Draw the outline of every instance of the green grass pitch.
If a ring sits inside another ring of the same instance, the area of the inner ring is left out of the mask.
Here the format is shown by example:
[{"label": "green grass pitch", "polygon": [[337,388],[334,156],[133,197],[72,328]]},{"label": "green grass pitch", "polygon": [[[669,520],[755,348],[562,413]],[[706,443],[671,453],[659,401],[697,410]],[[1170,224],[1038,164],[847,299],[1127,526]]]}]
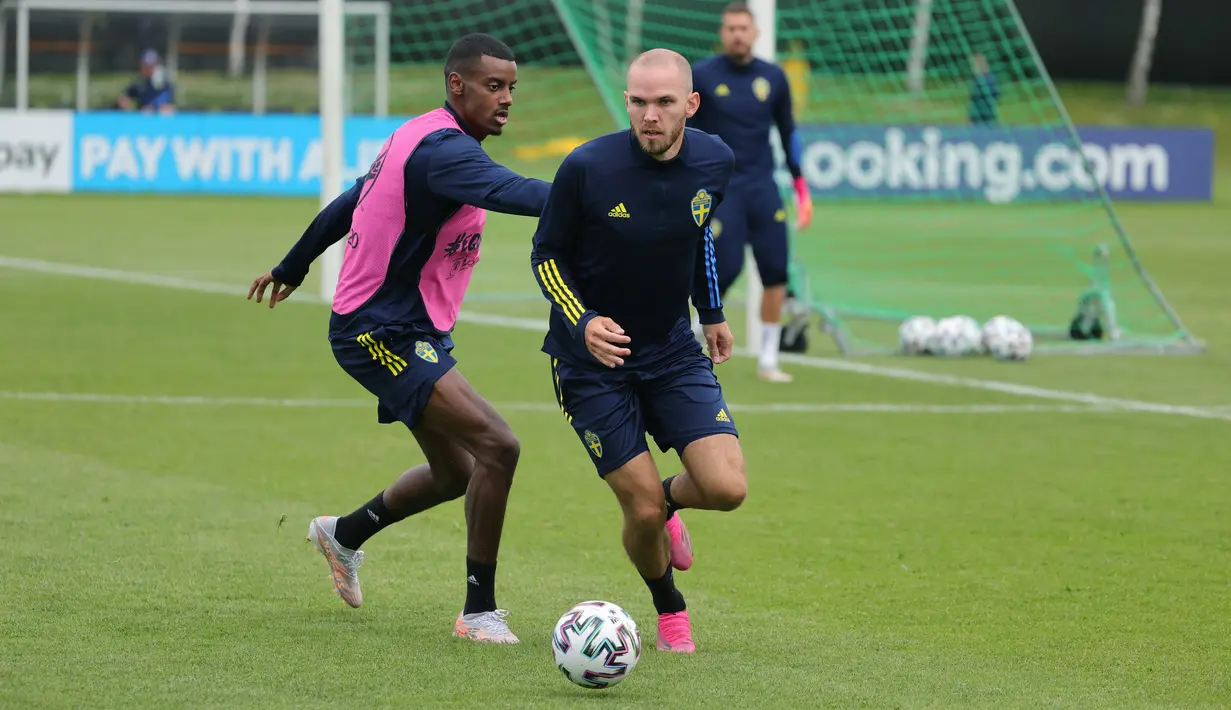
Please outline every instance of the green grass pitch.
[{"label": "green grass pitch", "polygon": [[[247,282],[276,261],[315,213],[313,200],[126,196],[0,197],[0,519],[3,523],[0,707],[647,707],[1225,707],[1231,704],[1231,519],[1231,311],[1226,307],[1231,215],[1225,191],[1213,205],[1118,206],[1148,268],[1209,352],[1194,357],[1042,358],[1020,364],[887,358],[841,362],[820,336],[792,387],[765,386],[746,357],[719,366],[748,460],[750,499],[734,514],[686,513],[698,563],[676,578],[690,605],[699,652],[692,658],[657,654],[650,598],[620,546],[618,507],[554,404],[541,332],[476,322],[477,315],[543,319],[548,306],[535,294],[527,260],[533,220],[493,216],[456,348],[462,372],[504,413],[524,443],[501,554],[497,594],[523,644],[506,648],[479,647],[449,636],[464,593],[464,524],[458,501],[392,527],[365,545],[364,608],[348,610],[334,597],[325,564],[303,539],[311,516],[350,511],[421,458],[405,429],[375,423],[375,403],[336,366],[326,342],[327,310],[304,292],[273,311],[244,300]],[[640,623],[646,650],[632,677],[611,691],[587,692],[568,684],[549,660],[551,624],[574,602],[596,598],[618,602]],[[138,227],[138,215],[166,226],[155,232]],[[662,454],[664,474],[679,465]]]}]

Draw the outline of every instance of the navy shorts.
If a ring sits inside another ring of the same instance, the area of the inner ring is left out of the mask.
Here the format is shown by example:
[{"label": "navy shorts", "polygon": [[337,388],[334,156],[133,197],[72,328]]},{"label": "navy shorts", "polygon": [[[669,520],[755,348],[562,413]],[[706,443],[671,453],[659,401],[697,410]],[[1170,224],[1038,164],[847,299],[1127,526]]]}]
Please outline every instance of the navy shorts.
[{"label": "navy shorts", "polygon": [[556,395],[566,419],[573,427],[601,477],[619,468],[648,450],[646,435],[651,434],[662,452],[673,448],[680,456],[689,443],[714,434],[739,435],[713,369],[713,363],[699,349],[649,369],[622,368],[609,369],[599,364],[580,366],[551,358],[551,374]]},{"label": "navy shorts", "polygon": [[377,398],[378,422],[383,423],[403,422],[411,430],[417,425],[438,380],[457,364],[450,351],[436,338],[410,330],[391,327],[380,327],[347,339],[339,337],[332,340],[333,352],[340,366]]},{"label": "navy shorts", "polygon": [[743,183],[733,183],[717,209],[712,221],[720,294],[724,295],[742,271],[747,243],[751,245],[763,286],[782,286],[788,282],[788,234],[785,211],[778,185],[772,180]]}]

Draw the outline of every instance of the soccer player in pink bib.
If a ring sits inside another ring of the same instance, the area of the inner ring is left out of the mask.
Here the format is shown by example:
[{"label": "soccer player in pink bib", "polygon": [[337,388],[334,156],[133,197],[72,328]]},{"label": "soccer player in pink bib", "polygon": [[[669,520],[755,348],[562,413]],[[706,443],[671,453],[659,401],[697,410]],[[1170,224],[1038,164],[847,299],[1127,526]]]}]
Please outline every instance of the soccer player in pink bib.
[{"label": "soccer player in pink bib", "polygon": [[487,137],[503,133],[518,76],[514,54],[504,43],[486,34],[469,34],[452,45],[445,64],[447,104],[404,123],[389,137],[368,173],[322,211],[277,267],[255,280],[248,295],[259,303],[270,286],[269,307],[288,297],[304,279],[311,263],[333,244],[345,238],[344,259],[333,302],[328,336],[339,365],[377,398],[379,423],[403,422],[417,440],[427,461],[403,473],[395,482],[347,516],[319,516],[310,522],[308,537],[328,561],[336,592],[350,607],[360,607],[362,596],[357,571],[365,556],[360,546],[384,527],[464,495],[467,526],[466,600],[454,626],[454,636],[490,643],[518,643],[495,601],[495,570],[508,496],[521,446],[507,423],[468,383],[455,366],[451,334],[473,270],[479,260],[486,210],[538,217],[549,193],[549,183],[521,176],[492,161],[479,144]]}]

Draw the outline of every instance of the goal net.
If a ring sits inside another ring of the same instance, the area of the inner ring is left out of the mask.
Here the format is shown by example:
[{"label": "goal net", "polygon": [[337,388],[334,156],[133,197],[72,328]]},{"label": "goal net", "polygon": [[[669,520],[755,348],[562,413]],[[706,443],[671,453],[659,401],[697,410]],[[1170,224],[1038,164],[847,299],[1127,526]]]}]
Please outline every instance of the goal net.
[{"label": "goal net", "polygon": [[[504,139],[484,143],[485,150],[519,160],[545,163],[533,167],[546,169],[550,175],[561,157],[583,141],[614,129],[608,94],[597,92],[575,46],[585,40],[574,33],[574,27],[563,21],[553,0],[435,0],[427,2],[394,2],[391,8],[390,26],[391,84],[396,88],[390,99],[390,115],[414,115],[440,107],[444,100],[442,66],[451,44],[467,32],[486,32],[506,42],[518,56],[518,84],[514,97],[514,127]],[[348,66],[355,72],[363,72],[372,55],[364,49],[371,41],[371,23],[353,20],[347,23]]]},{"label": "goal net", "polygon": [[[1147,159],[1084,148],[1011,0],[777,0],[774,17],[756,17],[763,33],[772,22],[777,60],[788,75],[805,148],[803,164],[816,206],[812,228],[793,237],[793,290],[817,312],[844,352],[887,352],[896,346],[896,325],[909,316],[969,315],[981,321],[1003,313],[1032,327],[1040,352],[1187,351],[1198,347],[1141,264],[1102,186],[1108,175],[1148,171]],[[715,52],[722,0],[654,4],[635,0],[557,0],[561,15],[578,42],[582,60],[609,108],[620,96],[627,59],[641,49],[665,45],[695,61]],[[987,122],[972,122],[972,96],[985,116]]]}]

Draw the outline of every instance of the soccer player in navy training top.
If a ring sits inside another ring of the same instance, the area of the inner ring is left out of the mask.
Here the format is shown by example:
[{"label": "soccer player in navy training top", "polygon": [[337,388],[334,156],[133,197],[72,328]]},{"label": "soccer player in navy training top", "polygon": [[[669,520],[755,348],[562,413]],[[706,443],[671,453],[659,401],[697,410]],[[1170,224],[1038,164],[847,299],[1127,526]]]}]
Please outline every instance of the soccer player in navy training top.
[{"label": "soccer player in navy training top", "polygon": [[[574,150],[561,164],[533,241],[532,268],[552,307],[543,350],[550,355],[553,385],[560,407],[624,511],[624,547],[649,588],[659,617],[658,649],[689,654],[694,648],[686,603],[674,583],[672,568],[687,569],[692,563],[692,550],[677,509],[734,510],[747,495],[744,463],[734,422],[712,367],[730,357],[733,341],[721,308],[710,226],[714,208],[726,197],[735,158],[719,138],[685,127],[685,120],[699,105],[688,62],[677,53],[657,48],[641,55],[628,69],[626,99],[631,128],[592,140]],[[662,482],[645,440],[648,432],[663,451],[676,449],[686,470]],[[688,302],[690,294],[703,326],[710,358],[702,353],[691,329]]]},{"label": "soccer player in navy training top", "polygon": [[337,594],[353,608],[363,603],[357,572],[365,554],[358,548],[382,528],[464,494],[467,526],[466,601],[454,625],[454,635],[482,642],[517,643],[494,599],[495,569],[507,499],[520,449],[508,425],[454,367],[450,334],[480,251],[486,209],[528,216],[540,215],[550,186],[543,181],[525,178],[493,162],[479,145],[486,136],[501,134],[508,117],[518,70],[511,49],[489,35],[470,34],[455,42],[445,64],[447,104],[405,123],[389,137],[367,175],[323,210],[279,265],[253,282],[249,296],[259,301],[271,284],[270,308],[288,296],[303,280],[312,261],[345,236],[344,260],[334,298],[328,336],[340,367],[377,397],[380,423],[401,422],[410,429],[427,459],[349,515],[316,517],[309,525],[309,537],[328,561]]},{"label": "soccer player in navy training top", "polygon": [[789,257],[786,215],[774,174],[774,161],[769,139],[771,126],[776,124],[785,154],[787,167],[793,177],[799,230],[807,227],[811,220],[812,207],[809,189],[801,173],[799,140],[795,128],[789,84],[781,67],[754,57],[751,51],[758,32],[751,12],[745,3],[734,2],[724,8],[720,33],[723,53],[697,63],[694,78],[702,103],[687,125],[721,137],[734,151],[737,166],[728,197],[717,211],[713,226],[719,270],[720,294],[724,294],[743,269],[745,244],[751,244],[764,290],[761,304],[762,344],[757,373],[770,382],[789,382],[793,378],[778,367],[782,312],[787,290]]}]

